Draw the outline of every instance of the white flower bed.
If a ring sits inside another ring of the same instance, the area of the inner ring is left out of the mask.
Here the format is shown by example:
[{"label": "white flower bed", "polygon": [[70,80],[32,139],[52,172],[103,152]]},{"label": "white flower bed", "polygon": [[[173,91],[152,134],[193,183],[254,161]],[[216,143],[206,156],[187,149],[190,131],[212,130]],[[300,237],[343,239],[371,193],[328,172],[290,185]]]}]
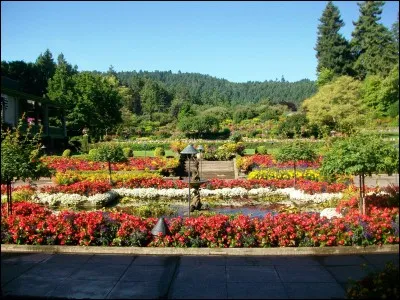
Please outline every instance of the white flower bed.
[{"label": "white flower bed", "polygon": [[[180,189],[167,189],[145,188],[135,188],[133,189],[122,188],[118,189],[114,189],[108,192],[87,197],[76,194],[69,194],[59,193],[55,194],[37,193],[34,197],[34,201],[42,203],[46,203],[53,206],[61,205],[72,206],[78,206],[86,203],[90,205],[104,205],[118,197],[131,197],[146,200],[155,199],[162,197],[176,199],[185,199],[188,194],[188,188]],[[208,189],[200,189],[200,197],[212,196],[221,197],[225,199],[242,197],[263,197],[280,194],[287,195],[292,201],[321,203],[335,198],[339,199],[342,198],[342,193],[325,193],[310,195],[293,188],[289,188],[273,190],[269,188],[259,188],[247,190],[241,187],[234,188],[226,188],[210,190]],[[193,193],[193,188],[190,192]]]},{"label": "white flower bed", "polygon": [[37,193],[32,197],[34,202],[42,203],[47,204],[51,206],[57,206],[61,205],[66,206],[78,206],[86,203],[95,206],[100,205],[104,205],[111,201],[115,199],[120,195],[112,190],[102,194],[96,194],[89,197],[77,194],[55,193],[57,194]]},{"label": "white flower bed", "polygon": [[313,195],[307,194],[300,190],[297,190],[293,188],[286,188],[282,189],[278,189],[279,192],[289,196],[291,200],[297,200],[306,202],[311,201],[315,203],[320,203],[325,202],[332,199],[341,199],[343,195],[342,193],[325,193],[315,194]]}]

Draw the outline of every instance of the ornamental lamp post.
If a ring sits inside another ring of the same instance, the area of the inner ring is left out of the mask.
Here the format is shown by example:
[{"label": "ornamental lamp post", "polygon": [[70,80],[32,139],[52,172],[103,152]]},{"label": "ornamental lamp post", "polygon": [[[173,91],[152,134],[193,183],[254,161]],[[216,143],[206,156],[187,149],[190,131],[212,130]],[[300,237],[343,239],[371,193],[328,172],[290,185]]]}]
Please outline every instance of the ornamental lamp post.
[{"label": "ornamental lamp post", "polygon": [[197,148],[198,152],[199,152],[198,156],[200,159],[200,179],[202,175],[202,161],[204,149],[202,145],[199,145]]},{"label": "ornamental lamp post", "polygon": [[189,203],[188,206],[189,207],[188,216],[190,216],[190,181],[191,163],[190,165],[191,157],[194,155],[198,153],[198,151],[194,148],[192,144],[190,144],[180,152],[180,154],[187,155],[189,161],[188,178],[188,185],[189,189],[188,198]]}]

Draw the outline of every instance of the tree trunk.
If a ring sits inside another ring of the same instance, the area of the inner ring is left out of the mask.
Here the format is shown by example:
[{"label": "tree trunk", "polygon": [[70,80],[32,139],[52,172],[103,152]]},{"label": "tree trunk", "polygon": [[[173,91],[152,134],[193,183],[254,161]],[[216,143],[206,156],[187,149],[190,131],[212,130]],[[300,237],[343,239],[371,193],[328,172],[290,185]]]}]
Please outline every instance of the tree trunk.
[{"label": "tree trunk", "polygon": [[7,205],[8,215],[11,215],[12,213],[12,196],[11,185],[11,181],[8,181],[6,185],[7,195]]},{"label": "tree trunk", "polygon": [[362,186],[363,190],[362,193],[363,201],[362,199],[363,207],[363,214],[366,215],[366,206],[365,191],[365,174],[362,174]]},{"label": "tree trunk", "polygon": [[359,191],[360,189],[359,210],[360,214],[366,214],[366,210],[365,195],[365,174],[359,174]]}]

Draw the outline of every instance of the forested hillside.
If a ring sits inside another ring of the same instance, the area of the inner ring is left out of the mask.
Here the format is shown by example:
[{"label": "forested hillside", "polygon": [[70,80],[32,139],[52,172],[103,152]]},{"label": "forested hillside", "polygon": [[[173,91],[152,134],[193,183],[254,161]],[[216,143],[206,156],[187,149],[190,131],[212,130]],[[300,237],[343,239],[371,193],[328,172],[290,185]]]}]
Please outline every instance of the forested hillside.
[{"label": "forested hillside", "polygon": [[[83,128],[88,128],[93,139],[97,140],[112,135],[123,139],[136,138],[227,138],[236,139],[241,136],[253,138],[262,137],[308,137],[321,138],[336,131],[349,136],[360,130],[398,126],[399,106],[399,62],[398,19],[389,30],[379,22],[383,4],[380,0],[359,3],[359,18],[355,22],[351,40],[347,40],[339,31],[344,25],[337,7],[330,0],[322,13],[317,30],[316,50],[317,66],[317,82],[306,79],[295,82],[288,82],[284,78],[260,82],[236,83],[202,74],[165,71],[124,71],[116,72],[111,65],[107,73],[94,70],[81,71],[67,61],[61,52],[56,61],[48,48],[35,62],[13,61],[1,61],[2,75],[18,81],[22,91],[46,98],[64,107],[66,111],[66,123],[69,136],[80,135]],[[59,124],[60,120],[55,116],[49,119],[50,124]]]},{"label": "forested hillside", "polygon": [[313,95],[317,90],[316,83],[308,79],[304,79],[296,82],[288,82],[282,76],[281,80],[258,82],[234,83],[224,79],[220,79],[207,75],[196,73],[180,73],[175,74],[170,71],[156,71],[152,72],[142,71],[138,72],[133,71],[129,72],[120,72],[115,73],[122,83],[129,86],[132,78],[136,77],[153,79],[164,83],[167,89],[173,93],[178,90],[183,88],[187,88],[192,99],[193,103],[207,105],[207,104],[214,105],[256,103],[264,99],[269,99],[272,103],[287,102],[295,103],[297,107],[303,100]]}]

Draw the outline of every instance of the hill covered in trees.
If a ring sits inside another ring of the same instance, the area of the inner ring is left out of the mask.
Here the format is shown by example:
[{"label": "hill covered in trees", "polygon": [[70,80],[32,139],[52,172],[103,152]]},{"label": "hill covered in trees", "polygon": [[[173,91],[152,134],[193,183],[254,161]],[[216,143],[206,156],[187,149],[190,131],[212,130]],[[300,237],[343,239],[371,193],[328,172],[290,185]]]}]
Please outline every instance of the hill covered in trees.
[{"label": "hill covered in trees", "polygon": [[173,73],[170,71],[156,71],[152,72],[142,71],[139,72],[134,71],[130,72],[121,72],[115,73],[123,84],[128,85],[134,77],[152,79],[164,83],[167,89],[173,93],[182,89],[187,89],[191,97],[194,104],[207,105],[225,105],[229,104],[234,105],[241,104],[256,103],[262,100],[269,99],[272,103],[291,102],[297,106],[305,99],[313,95],[318,90],[315,82],[308,79],[304,79],[296,82],[288,82],[283,78],[279,81],[271,81],[257,82],[249,81],[245,83],[236,83],[210,76],[197,73]]}]

